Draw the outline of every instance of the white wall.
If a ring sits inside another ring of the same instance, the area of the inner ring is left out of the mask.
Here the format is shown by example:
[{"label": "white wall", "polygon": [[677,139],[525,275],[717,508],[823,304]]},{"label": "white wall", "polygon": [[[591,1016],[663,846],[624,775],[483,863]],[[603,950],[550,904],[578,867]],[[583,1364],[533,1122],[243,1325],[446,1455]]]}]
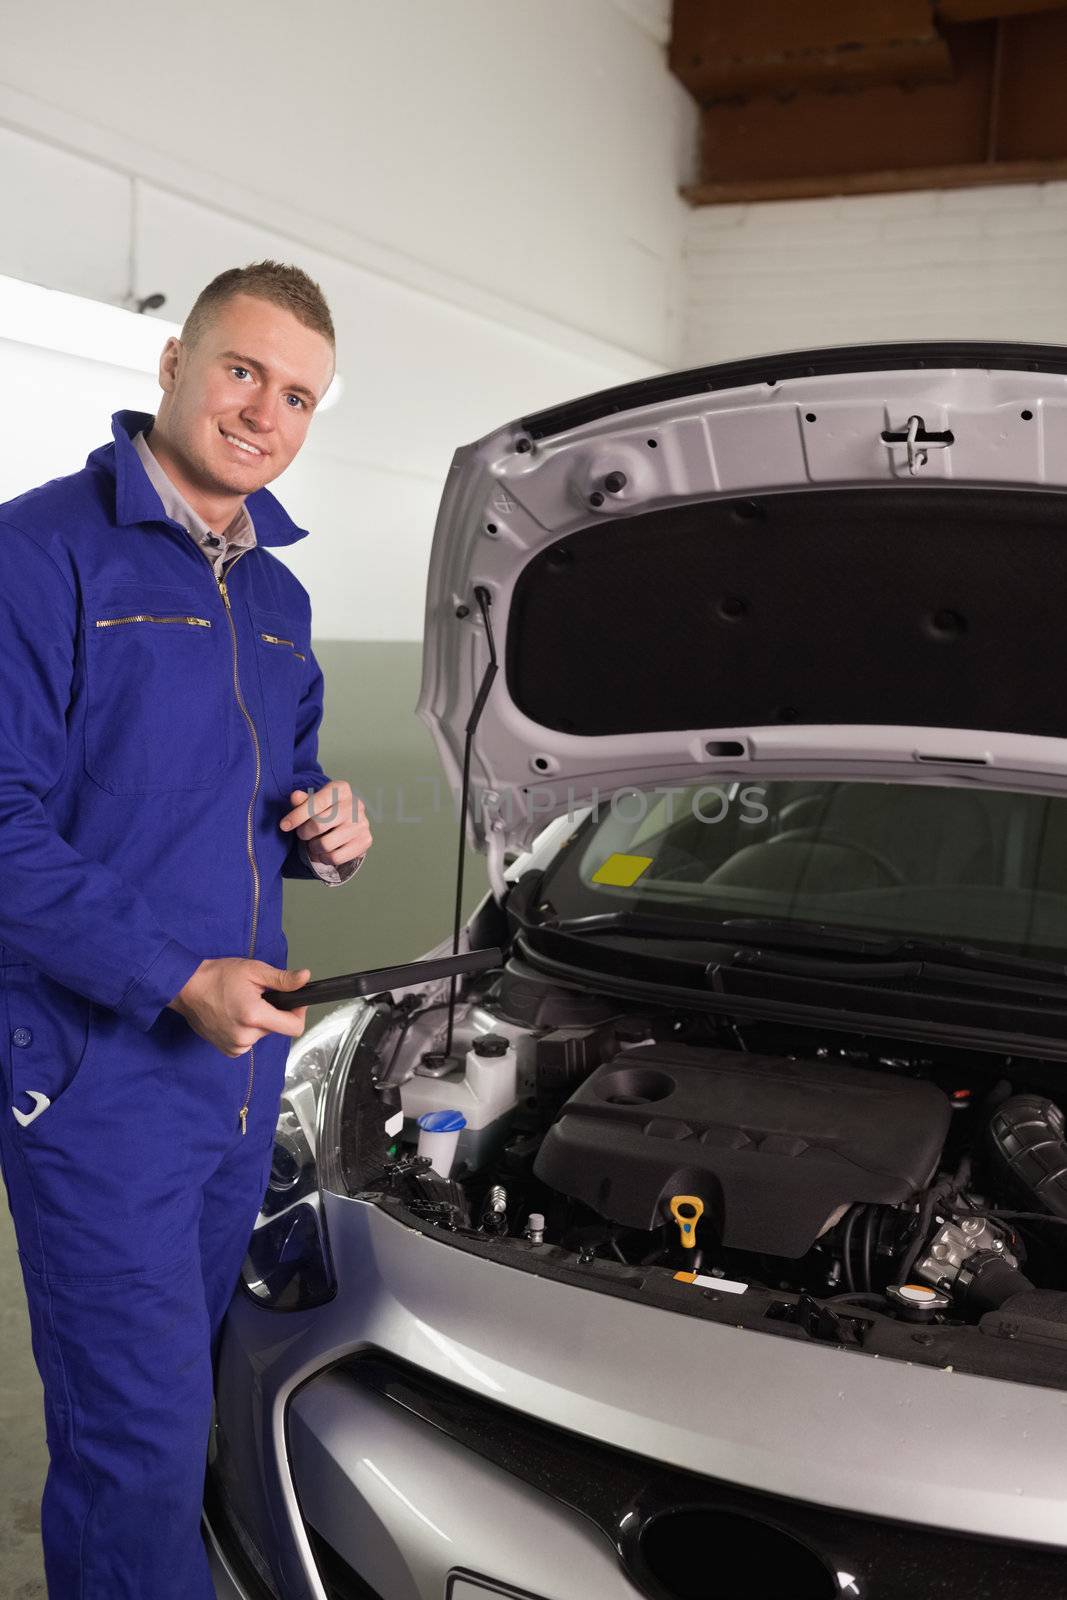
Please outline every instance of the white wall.
[{"label": "white wall", "polygon": [[[267,255],[299,262],[321,282],[336,318],[345,399],[315,421],[303,454],[276,487],[294,516],[313,530],[288,559],[312,593],[318,638],[419,638],[426,560],[439,491],[454,447],[523,412],[674,364],[680,338],[681,255],[687,211],[676,189],[690,174],[697,113],[666,67],[667,0],[316,0],[299,12],[282,0],[196,0],[131,8],[120,0],[40,0],[5,31],[0,68],[0,272],[111,302],[164,292],[163,317],[181,322],[197,291],[220,269]],[[52,400],[53,476],[83,464],[84,395],[155,409],[140,379],[68,366]],[[11,397],[0,402],[7,451],[0,467],[0,499],[29,485],[21,463],[41,456],[32,438],[41,413]],[[23,353],[17,367],[39,395],[60,369],[47,358],[30,381]],[[108,437],[108,418],[92,411],[92,442]]]},{"label": "white wall", "polygon": [[153,411],[159,392],[157,383],[146,375],[37,348],[0,338],[0,436],[6,443],[0,458],[0,504],[37,484],[81,467],[91,451],[111,439],[110,414],[121,407]]},{"label": "white wall", "polygon": [[686,314],[680,365],[694,365],[749,355],[847,343],[909,339],[1003,339],[1067,344],[1067,183],[1054,183],[699,208],[691,212],[686,249]]}]

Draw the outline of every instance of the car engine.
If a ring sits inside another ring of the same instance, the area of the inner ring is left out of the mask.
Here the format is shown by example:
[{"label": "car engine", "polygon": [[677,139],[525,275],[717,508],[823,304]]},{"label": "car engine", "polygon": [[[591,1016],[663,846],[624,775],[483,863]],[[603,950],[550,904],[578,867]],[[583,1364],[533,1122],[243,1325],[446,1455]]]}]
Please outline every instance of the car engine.
[{"label": "car engine", "polygon": [[[401,1129],[386,1160],[349,1149],[350,1191],[381,1190],[420,1222],[469,1240],[487,1239],[545,1263],[604,1264],[735,1293],[757,1287],[814,1301],[872,1308],[902,1321],[974,1323],[1008,1302],[1067,1325],[1067,1238],[1067,1151],[1063,1115],[1053,1095],[1061,1067],[956,1049],[855,1036],[659,1009],[641,1014],[608,997],[554,985],[514,960],[457,1008],[451,1055],[442,1055],[445,1006],[382,1000],[373,1044],[375,1093],[396,1107],[388,1126]],[[418,1152],[418,1114],[446,1106],[470,1112],[446,1174]]]},{"label": "car engine", "polygon": [[712,1230],[724,1249],[754,1251],[793,1259],[804,1256],[853,1203],[899,1205],[931,1180],[952,1113],[944,1094],[928,1083],[890,1078],[860,1069],[652,1041],[617,1053],[575,1090],[546,1134],[533,1170],[550,1188],[582,1200],[599,1215],[627,1227],[652,1231],[676,1194],[700,1197],[704,1230]]}]

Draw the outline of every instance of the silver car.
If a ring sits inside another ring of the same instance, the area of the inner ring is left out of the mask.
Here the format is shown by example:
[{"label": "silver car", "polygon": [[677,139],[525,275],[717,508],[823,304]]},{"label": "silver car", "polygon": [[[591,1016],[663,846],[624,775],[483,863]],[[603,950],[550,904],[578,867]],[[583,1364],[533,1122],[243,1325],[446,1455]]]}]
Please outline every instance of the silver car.
[{"label": "silver car", "polygon": [[433,732],[470,840],[486,852],[490,893],[425,967],[366,975],[291,1050],[269,1189],[224,1333],[205,1517],[220,1595],[255,1600],[645,1600],[1050,1597],[1067,1594],[1067,514],[1067,349],[965,344],[841,348],[665,375],[524,418],[457,452],[442,500],[429,574],[421,716]]}]

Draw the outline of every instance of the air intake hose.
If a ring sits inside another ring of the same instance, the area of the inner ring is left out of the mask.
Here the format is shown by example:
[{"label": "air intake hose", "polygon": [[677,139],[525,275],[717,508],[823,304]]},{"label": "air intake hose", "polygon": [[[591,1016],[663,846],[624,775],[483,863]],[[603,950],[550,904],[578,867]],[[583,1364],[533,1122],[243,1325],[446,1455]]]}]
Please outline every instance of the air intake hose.
[{"label": "air intake hose", "polygon": [[1018,1094],[1004,1101],[994,1112],[989,1125],[989,1142],[993,1164],[1014,1189],[1052,1216],[1067,1219],[1067,1141],[1064,1136],[1064,1116],[1058,1106],[1049,1099],[1033,1094]]}]

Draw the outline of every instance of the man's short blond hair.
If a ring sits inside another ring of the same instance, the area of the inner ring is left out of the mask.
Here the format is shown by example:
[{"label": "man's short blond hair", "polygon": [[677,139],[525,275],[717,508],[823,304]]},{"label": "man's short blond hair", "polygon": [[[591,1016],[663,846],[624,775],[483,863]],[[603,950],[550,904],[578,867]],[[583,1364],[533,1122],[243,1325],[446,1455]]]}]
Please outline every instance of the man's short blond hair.
[{"label": "man's short blond hair", "polygon": [[201,291],[184,322],[181,337],[185,345],[195,345],[219,307],[238,293],[269,301],[287,310],[304,325],[319,333],[335,348],[335,331],[329,307],[319,285],[299,267],[270,260],[264,260],[239,268],[228,269],[218,275]]}]

